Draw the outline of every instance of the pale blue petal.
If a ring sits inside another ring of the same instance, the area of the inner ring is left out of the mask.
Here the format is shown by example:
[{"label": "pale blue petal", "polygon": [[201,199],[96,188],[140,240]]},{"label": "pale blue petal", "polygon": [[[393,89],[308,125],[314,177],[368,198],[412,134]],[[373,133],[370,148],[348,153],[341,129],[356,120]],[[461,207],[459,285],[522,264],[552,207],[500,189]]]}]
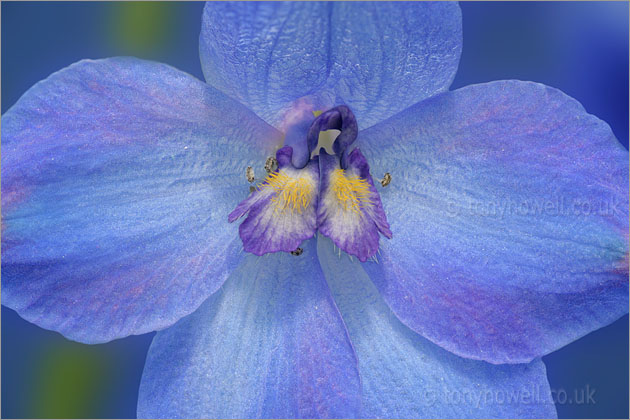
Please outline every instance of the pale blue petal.
[{"label": "pale blue petal", "polygon": [[157,334],[150,348],[140,388],[137,416],[144,418],[345,418],[358,416],[360,404],[360,383],[355,356],[344,325],[334,304],[318,263],[315,238],[303,243],[304,253],[299,256],[277,253],[262,257],[250,255],[217,293],[210,298],[193,314],[181,320],[174,326]]},{"label": "pale blue petal", "polygon": [[628,312],[628,154],[604,122],[586,113],[581,105],[558,90],[530,82],[506,81],[472,86],[433,97],[360,134],[358,142],[376,176],[387,171],[394,177],[390,185],[379,192],[393,233],[393,240],[381,242],[380,264],[366,265],[366,269],[396,315],[410,328],[458,355],[499,363],[528,361],[557,349],[590,332],[613,321]]},{"label": "pale blue petal", "polygon": [[315,109],[326,109],[338,104],[348,104],[357,117],[360,128],[365,128],[388,117],[412,104],[448,88],[456,72],[462,45],[461,13],[456,2],[289,2],[285,3],[231,2],[208,2],[205,7],[200,38],[200,55],[206,81],[249,106],[265,120],[279,127],[285,113],[298,98],[306,97]]},{"label": "pale blue petal", "polygon": [[351,261],[346,253],[338,254],[330,240],[320,235],[318,239],[318,255],[335,300],[346,324],[358,358],[363,388],[363,405],[362,418],[555,418],[556,414],[543,362],[539,358],[529,364],[497,365],[461,358],[435,345],[403,325],[391,312],[357,260]]},{"label": "pale blue petal", "polygon": [[238,262],[241,246],[236,227],[227,223],[228,212],[249,192],[244,169],[252,165],[264,174],[261,166],[280,134],[232,99],[188,75],[166,65],[129,58],[116,58],[93,61],[82,61],[56,73],[33,87],[2,117],[2,303],[16,310],[22,317],[42,327],[58,331],[73,340],[94,343],[164,328],[195,309],[221,285]]}]

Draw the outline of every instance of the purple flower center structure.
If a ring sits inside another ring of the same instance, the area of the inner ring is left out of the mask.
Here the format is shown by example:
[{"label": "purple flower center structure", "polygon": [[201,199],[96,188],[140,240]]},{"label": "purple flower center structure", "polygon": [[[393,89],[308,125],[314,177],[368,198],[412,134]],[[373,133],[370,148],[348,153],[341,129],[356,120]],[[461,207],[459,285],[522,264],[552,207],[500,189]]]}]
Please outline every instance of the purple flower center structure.
[{"label": "purple flower center structure", "polygon": [[[356,139],[358,130],[356,119],[348,107],[338,106],[319,115],[312,123],[301,144],[295,145],[307,150],[307,163],[299,162],[299,169],[292,165],[293,149],[290,145],[279,149],[276,154],[278,169],[270,173],[260,187],[252,192],[248,198],[239,204],[229,217],[231,223],[248,212],[248,217],[240,227],[239,231],[245,251],[258,255],[280,251],[293,252],[305,240],[314,236],[317,231],[330,238],[340,249],[364,262],[378,252],[379,232],[388,238],[392,237],[380,199],[370,175],[368,163],[357,147],[349,154],[348,149]],[[341,130],[333,144],[334,156],[317,150],[319,133],[331,129]],[[303,121],[297,121],[298,126],[303,125]]]},{"label": "purple flower center structure", "polygon": [[[79,61],[31,87],[2,117],[2,302],[25,319],[76,341],[93,344],[158,330],[148,354],[139,393],[138,416],[152,418],[429,418],[438,417],[547,418],[556,416],[542,357],[628,313],[628,156],[607,125],[559,90],[533,82],[497,81],[449,91],[463,46],[460,6],[451,2],[354,2],[242,3],[218,2],[205,4],[199,47],[205,82],[164,64],[126,57]],[[324,142],[332,132],[338,135],[330,145]]]}]

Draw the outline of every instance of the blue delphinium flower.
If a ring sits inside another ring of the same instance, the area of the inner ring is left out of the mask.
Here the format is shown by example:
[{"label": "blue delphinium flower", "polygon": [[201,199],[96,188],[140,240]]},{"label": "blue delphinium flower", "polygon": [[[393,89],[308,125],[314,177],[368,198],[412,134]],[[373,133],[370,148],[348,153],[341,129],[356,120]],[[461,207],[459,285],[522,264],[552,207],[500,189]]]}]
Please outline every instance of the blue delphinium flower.
[{"label": "blue delphinium flower", "polygon": [[[2,118],[2,302],[28,320],[79,342],[97,343],[160,329],[150,348],[140,389],[138,416],[153,417],[556,417],[541,357],[628,312],[628,155],[605,123],[586,113],[579,103],[555,89],[531,82],[500,81],[448,91],[461,53],[461,15],[456,3],[312,3],[209,3],[204,10],[199,50],[207,84],[168,66],[131,58],[80,61],[32,87]],[[330,148],[320,150],[319,133],[333,128],[341,132]],[[251,175],[260,182],[250,193]]]}]

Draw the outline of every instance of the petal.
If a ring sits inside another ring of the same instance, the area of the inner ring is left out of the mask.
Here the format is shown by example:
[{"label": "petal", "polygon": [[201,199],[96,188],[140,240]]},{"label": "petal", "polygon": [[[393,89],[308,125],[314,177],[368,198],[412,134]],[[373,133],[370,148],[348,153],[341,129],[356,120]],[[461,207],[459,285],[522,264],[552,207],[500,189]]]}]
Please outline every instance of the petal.
[{"label": "petal", "polygon": [[204,9],[200,39],[200,57],[205,78],[208,83],[247,105],[265,120],[278,126],[282,112],[293,101],[312,92],[324,84],[328,76],[329,32],[330,5],[324,2],[285,3],[233,2],[207,2]]},{"label": "petal", "polygon": [[368,164],[359,149],[354,149],[348,156],[348,166],[345,171],[341,169],[339,158],[322,151],[319,156],[321,180],[321,191],[317,214],[318,229],[324,235],[331,238],[339,248],[363,261],[375,255],[379,245],[379,232],[390,239],[392,235],[380,199],[369,172]]},{"label": "petal", "polygon": [[315,119],[315,110],[312,105],[304,101],[297,101],[294,105],[289,113],[286,114],[282,123],[279,128],[285,134],[284,143],[284,147],[291,147],[293,153],[292,158],[292,162],[293,166],[300,169],[304,167],[310,159],[311,155],[306,139],[310,128]]},{"label": "petal", "polygon": [[543,362],[539,359],[527,364],[498,366],[459,357],[437,346],[410,330],[394,317],[358,261],[350,261],[347,255],[338,256],[330,240],[319,236],[317,250],[321,264],[337,305],[347,326],[358,359],[363,388],[363,409],[360,418],[555,418],[556,414]]},{"label": "petal", "polygon": [[333,129],[341,131],[335,139],[332,145],[333,150],[336,155],[343,155],[342,160],[342,165],[345,169],[346,150],[355,142],[358,132],[358,127],[356,119],[351,110],[346,106],[342,105],[331,109],[321,114],[314,120],[307,133],[307,141],[309,153],[318,152],[316,149],[319,143],[319,137],[321,132]]},{"label": "petal", "polygon": [[95,343],[167,327],[196,308],[221,285],[242,257],[237,232],[226,220],[228,213],[247,189],[245,167],[264,164],[266,153],[274,147],[279,134],[238,103],[188,75],[165,65],[128,58],[114,58],[94,61],[82,61],[56,73],[33,87],[2,117],[2,303],[16,310],[22,317],[42,327],[58,331],[73,340]]},{"label": "petal", "polygon": [[368,272],[397,316],[409,327],[456,354],[495,363],[526,362],[557,349],[578,338],[617,319],[628,311],[628,155],[605,123],[586,113],[579,103],[555,89],[531,82],[505,81],[472,86],[434,97],[359,135],[359,143],[375,173],[392,172],[393,182],[380,193],[395,238],[382,244],[380,264],[365,265]]},{"label": "petal", "polygon": [[292,153],[292,147],[284,147],[277,152],[278,170],[273,172],[243,201],[229,214],[228,221],[233,222],[248,212],[247,218],[239,227],[239,234],[243,243],[244,251],[259,255],[280,251],[290,252],[296,250],[304,240],[313,237],[317,229],[317,221],[316,210],[319,187],[319,167],[317,159],[312,160],[304,169],[296,169],[291,165]]},{"label": "petal", "polygon": [[157,334],[150,348],[139,392],[138,416],[149,418],[313,418],[328,417],[345,418],[357,416],[360,403],[360,384],[355,357],[343,323],[333,302],[317,261],[315,238],[304,244],[304,252],[299,258],[282,252],[263,257],[249,256],[218,292],[210,298],[193,314],[181,320],[174,326]]},{"label": "petal", "polygon": [[330,19],[331,39],[330,47],[331,65],[330,76],[327,84],[336,93],[335,104],[347,104],[356,116],[360,128],[364,129],[387,118],[411,105],[448,88],[456,74],[462,47],[462,33],[461,12],[457,2],[334,2]]},{"label": "petal", "polygon": [[461,15],[458,4],[449,2],[419,2],[409,3],[352,2],[222,3],[208,2],[205,7],[200,38],[200,57],[207,82],[247,105],[267,121],[278,126],[282,116],[298,98],[308,97],[318,110],[338,104],[348,104],[357,115],[360,127],[365,128],[419,101],[447,88],[456,74],[462,44]]}]

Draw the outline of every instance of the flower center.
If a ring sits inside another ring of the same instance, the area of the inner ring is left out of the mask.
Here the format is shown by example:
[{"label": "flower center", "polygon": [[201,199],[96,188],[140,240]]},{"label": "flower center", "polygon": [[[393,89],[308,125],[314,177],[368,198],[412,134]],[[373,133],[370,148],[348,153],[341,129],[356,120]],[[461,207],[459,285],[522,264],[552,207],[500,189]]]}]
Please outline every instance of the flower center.
[{"label": "flower center", "polygon": [[[250,187],[253,192],[228,215],[228,221],[232,222],[247,214],[247,218],[239,227],[239,234],[243,242],[243,249],[256,255],[282,251],[298,256],[303,252],[300,246],[303,241],[313,237],[318,232],[331,238],[336,246],[363,262],[374,258],[378,250],[380,234],[391,239],[392,234],[384,212],[380,197],[370,173],[367,160],[358,148],[349,149],[358,137],[358,127],[355,117],[347,106],[339,106],[320,113],[313,113],[315,120],[301,113],[302,118],[288,128],[284,147],[277,151],[275,159],[269,158],[264,166],[268,174],[258,188]],[[246,171],[247,180],[252,183],[254,179],[253,169],[249,166]],[[390,176],[379,183],[385,187],[391,180]]]}]

